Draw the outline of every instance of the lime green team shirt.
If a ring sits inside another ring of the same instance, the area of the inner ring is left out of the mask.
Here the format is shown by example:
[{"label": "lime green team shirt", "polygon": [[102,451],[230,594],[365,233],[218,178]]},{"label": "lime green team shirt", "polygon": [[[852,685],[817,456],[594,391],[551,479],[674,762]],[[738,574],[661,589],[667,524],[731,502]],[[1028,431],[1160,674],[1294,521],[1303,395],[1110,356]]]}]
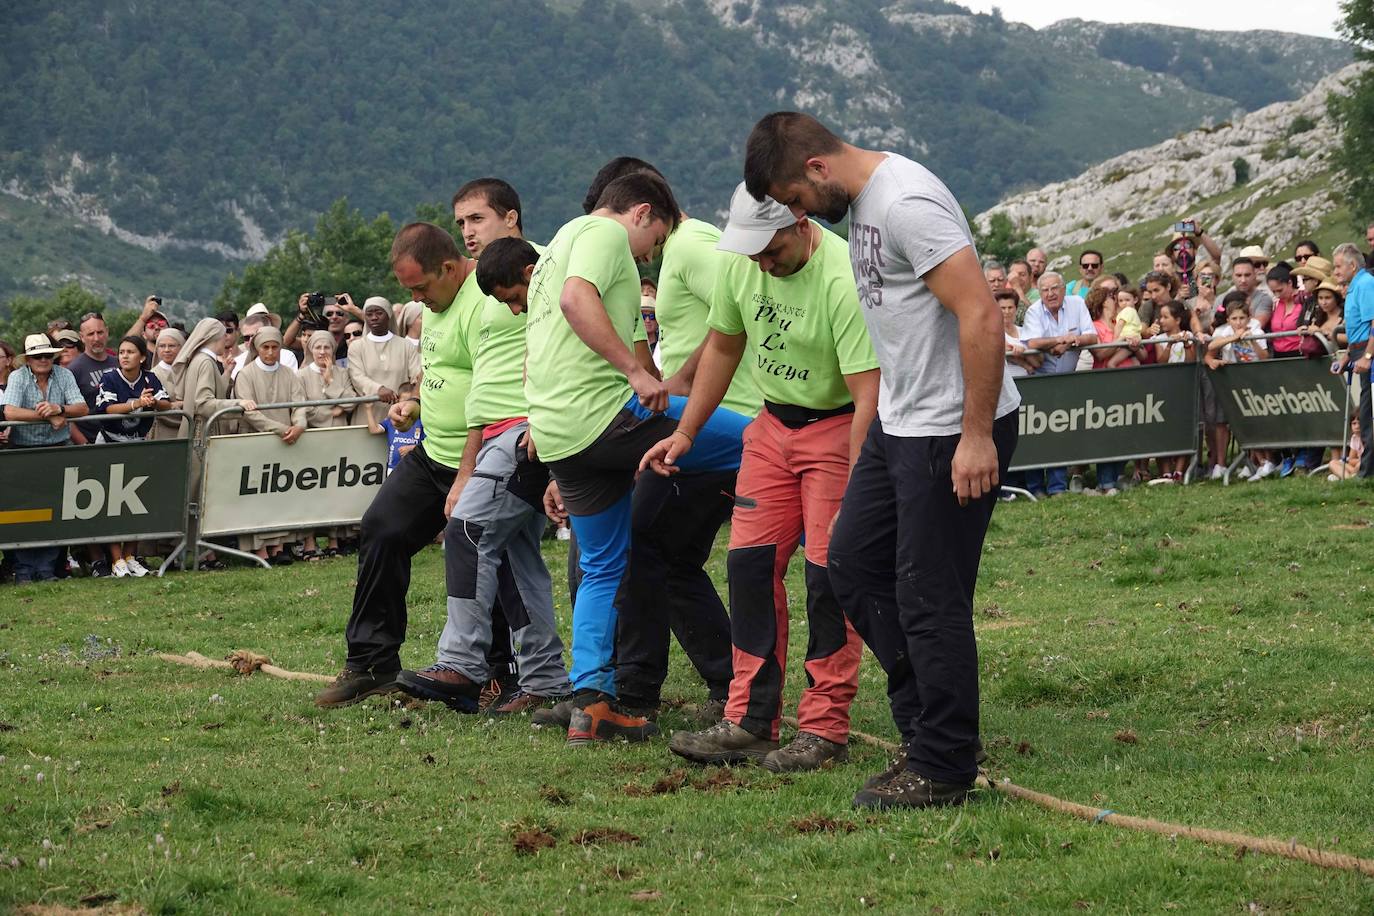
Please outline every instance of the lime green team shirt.
[{"label": "lime green team shirt", "polygon": [[542,461],[553,461],[579,453],[603,432],[634,393],[625,376],[589,348],[573,331],[558,305],[566,280],[577,276],[596,287],[614,329],[627,351],[632,353],[636,326],[640,319],[640,280],[625,228],[611,218],[589,215],[573,219],[559,230],[536,266],[528,288],[527,371],[525,388],[533,437]]},{"label": "lime green team shirt", "polygon": [[[473,379],[466,403],[466,417],[469,428],[478,428],[513,418],[527,416],[529,411],[524,389],[527,313],[513,314],[507,305],[489,296],[484,296],[476,306],[474,319],[464,322],[465,335],[473,360]],[[533,246],[542,255],[544,249],[538,245]],[[475,283],[475,272],[469,279]]]},{"label": "lime green team shirt", "polygon": [[862,314],[850,264],[848,242],[817,224],[823,238],[806,264],[797,273],[781,278],[771,277],[745,256],[732,254],[719,273],[708,321],[709,326],[725,334],[744,334],[748,343],[743,357],[764,400],[826,411],[853,402],[843,377],[879,367]]},{"label": "lime green team shirt", "polygon": [[[687,219],[670,235],[664,247],[656,300],[656,316],[659,323],[658,351],[664,379],[677,372],[692,355],[707,335],[710,305],[718,275],[733,256],[716,248],[722,232],[711,224],[695,219]],[[720,406],[752,418],[757,415],[762,405],[762,399],[748,369],[740,366]]]},{"label": "lime green team shirt", "polygon": [[481,296],[473,270],[466,279],[449,307],[441,311],[428,310],[423,319],[420,345],[423,379],[420,387],[421,415],[425,431],[424,449],[427,455],[438,463],[456,469],[460,466],[468,429],[465,406],[472,380],[472,359],[468,344],[467,324]]}]

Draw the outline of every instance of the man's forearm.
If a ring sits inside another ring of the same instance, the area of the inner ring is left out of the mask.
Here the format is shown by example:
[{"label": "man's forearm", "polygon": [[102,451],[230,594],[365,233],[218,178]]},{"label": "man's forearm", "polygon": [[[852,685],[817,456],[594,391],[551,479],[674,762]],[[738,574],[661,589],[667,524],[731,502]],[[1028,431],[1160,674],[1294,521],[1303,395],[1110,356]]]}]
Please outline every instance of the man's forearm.
[{"label": "man's forearm", "polygon": [[473,427],[468,430],[457,475],[464,479],[470,478],[475,470],[477,456],[481,448],[483,427]]},{"label": "man's forearm", "polygon": [[977,320],[962,320],[959,324],[959,343],[965,394],[962,430],[964,435],[977,435],[990,436],[1005,372],[1004,349],[996,312],[979,315]]},{"label": "man's forearm", "polygon": [[699,351],[698,364],[686,407],[677,428],[693,438],[719,405],[728,390],[743,353],[745,342],[744,335],[727,335],[712,330]]},{"label": "man's forearm", "polygon": [[560,309],[574,332],[591,350],[627,377],[640,368],[633,351],[617,334],[594,286],[587,281],[574,277],[566,282],[560,296]]}]

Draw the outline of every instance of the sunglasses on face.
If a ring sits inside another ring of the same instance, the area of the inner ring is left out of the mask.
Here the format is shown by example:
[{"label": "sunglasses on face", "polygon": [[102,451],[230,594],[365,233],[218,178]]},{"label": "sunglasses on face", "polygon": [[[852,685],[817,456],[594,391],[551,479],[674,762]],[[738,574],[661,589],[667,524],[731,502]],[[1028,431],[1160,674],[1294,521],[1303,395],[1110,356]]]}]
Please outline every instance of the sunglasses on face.
[{"label": "sunglasses on face", "polygon": [[50,360],[54,359],[54,354],[36,354],[28,356],[27,359],[32,360]]},{"label": "sunglasses on face", "polygon": [[360,330],[356,330],[354,331],[345,333],[345,336],[349,338],[359,338],[363,336],[364,332]]},{"label": "sunglasses on face", "polygon": [[78,343],[64,340],[60,343],[63,348],[78,349],[80,345]]},{"label": "sunglasses on face", "polygon": [[1101,269],[1101,263],[1094,263],[1088,262],[1086,263],[1080,263],[1080,268],[1085,270],[1092,269]]},{"label": "sunglasses on face", "polygon": [[642,318],[647,321],[652,320],[656,320],[656,312],[652,311],[642,311],[641,314]]},{"label": "sunglasses on face", "polygon": [[1306,262],[1312,255],[1307,255],[1295,255],[1295,261],[1302,263]]},{"label": "sunglasses on face", "polygon": [[341,311],[324,311],[324,317],[331,319],[342,317],[345,313]]}]

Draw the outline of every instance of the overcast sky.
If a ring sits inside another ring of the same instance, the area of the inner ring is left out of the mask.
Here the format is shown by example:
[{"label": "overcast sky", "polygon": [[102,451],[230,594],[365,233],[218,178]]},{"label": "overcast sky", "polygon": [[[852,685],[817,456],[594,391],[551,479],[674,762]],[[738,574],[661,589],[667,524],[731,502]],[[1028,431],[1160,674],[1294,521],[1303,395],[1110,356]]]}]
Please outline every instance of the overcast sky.
[{"label": "overcast sky", "polygon": [[995,6],[1000,7],[1006,20],[1026,23],[1037,28],[1062,19],[1074,18],[1110,22],[1148,22],[1210,30],[1238,30],[1254,28],[1336,37],[1335,24],[1340,15],[1338,0],[1214,0],[1200,3],[1194,0],[1060,0],[1000,0],[993,2],[977,2],[973,0],[956,0],[978,12],[988,12]]}]

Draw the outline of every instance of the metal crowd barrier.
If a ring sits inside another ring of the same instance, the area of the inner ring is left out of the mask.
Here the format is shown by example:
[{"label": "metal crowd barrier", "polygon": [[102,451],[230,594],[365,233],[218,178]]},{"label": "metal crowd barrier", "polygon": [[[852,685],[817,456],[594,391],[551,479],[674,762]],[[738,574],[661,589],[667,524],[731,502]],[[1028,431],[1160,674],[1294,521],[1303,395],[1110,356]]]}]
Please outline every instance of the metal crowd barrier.
[{"label": "metal crowd barrier", "polygon": [[[200,522],[204,515],[206,475],[202,474],[192,502],[188,494],[186,533],[188,543],[192,545],[191,570],[199,569],[200,548],[228,554],[271,568],[269,564],[254,554],[218,543],[203,540],[200,536]],[[209,440],[216,437],[210,436],[210,431],[221,417],[245,412],[238,404],[219,409],[209,416],[201,426],[186,456],[188,481],[193,478],[193,464],[198,460],[203,464]],[[381,400],[377,395],[373,396],[257,404],[257,410],[328,406],[372,404]],[[260,530],[278,530],[275,528],[264,528]]]}]

